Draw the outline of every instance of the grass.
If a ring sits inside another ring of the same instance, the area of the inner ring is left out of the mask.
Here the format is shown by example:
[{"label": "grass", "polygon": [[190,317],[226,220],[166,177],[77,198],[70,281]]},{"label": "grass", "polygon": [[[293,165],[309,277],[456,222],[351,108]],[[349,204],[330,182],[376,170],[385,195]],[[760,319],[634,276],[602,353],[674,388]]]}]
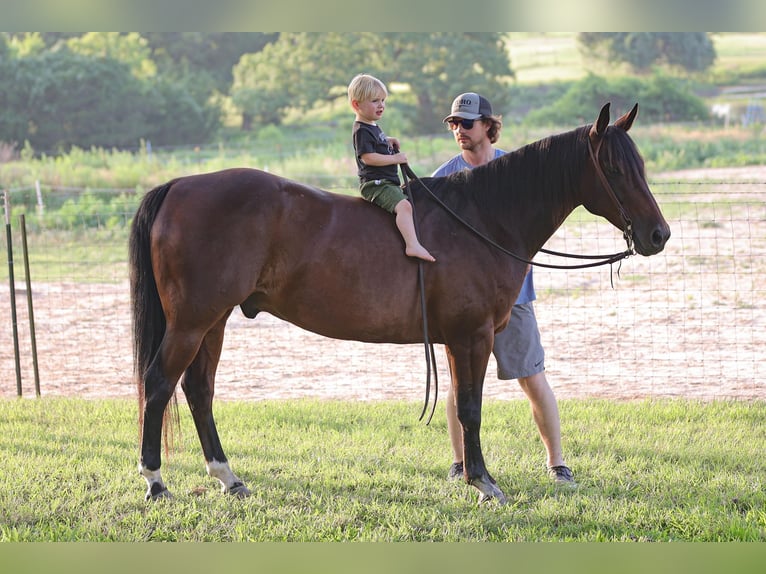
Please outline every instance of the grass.
[{"label": "grass", "polygon": [[365,403],[315,400],[217,403],[220,432],[234,469],[254,492],[246,501],[223,496],[206,474],[188,410],[181,405],[183,444],[178,452],[164,459],[163,474],[176,498],[163,503],[144,503],[145,482],[136,474],[137,440],[136,407],[132,401],[46,398],[0,401],[0,448],[6,454],[0,480],[0,541],[554,541],[766,541],[766,494],[761,473],[766,403],[667,401],[616,403],[605,401],[561,401],[564,446],[581,486],[574,491],[558,489],[545,478],[540,444],[525,401],[490,401],[485,404],[483,443],[488,466],[509,499],[507,506],[477,505],[475,491],[462,483],[447,483],[445,476],[449,461],[445,419],[439,415],[428,428],[417,420],[421,405],[403,402]]},{"label": "grass", "polygon": [[[577,41],[577,33],[561,32],[548,33],[510,33],[507,43],[512,68],[516,75],[516,81],[520,84],[538,84],[553,81],[575,81],[584,77],[589,71],[601,75],[626,74],[624,66],[604,66],[603,62],[590,61],[581,54]],[[766,54],[766,33],[714,33],[712,39],[716,52],[716,59],[709,73],[712,78],[722,78],[755,70],[762,76]]]}]

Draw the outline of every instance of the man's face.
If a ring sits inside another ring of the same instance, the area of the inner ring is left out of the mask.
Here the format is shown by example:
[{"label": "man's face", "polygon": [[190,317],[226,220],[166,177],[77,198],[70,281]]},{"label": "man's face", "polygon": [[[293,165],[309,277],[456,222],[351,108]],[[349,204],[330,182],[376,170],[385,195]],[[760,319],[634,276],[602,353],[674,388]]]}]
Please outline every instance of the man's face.
[{"label": "man's face", "polygon": [[456,141],[460,148],[466,150],[472,150],[479,144],[488,139],[487,132],[489,127],[482,119],[472,120],[468,120],[456,117],[450,118],[447,122],[454,135]]}]

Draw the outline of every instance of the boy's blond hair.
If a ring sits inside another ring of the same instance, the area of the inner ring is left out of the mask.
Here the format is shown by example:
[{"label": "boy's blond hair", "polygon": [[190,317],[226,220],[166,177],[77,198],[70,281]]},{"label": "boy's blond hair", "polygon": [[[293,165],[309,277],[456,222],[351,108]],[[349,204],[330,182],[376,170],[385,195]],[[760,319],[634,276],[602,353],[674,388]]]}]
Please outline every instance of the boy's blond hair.
[{"label": "boy's blond hair", "polygon": [[350,105],[353,101],[362,102],[371,101],[376,98],[381,91],[386,97],[388,94],[385,84],[380,80],[368,74],[359,74],[353,78],[348,87],[348,98]]}]

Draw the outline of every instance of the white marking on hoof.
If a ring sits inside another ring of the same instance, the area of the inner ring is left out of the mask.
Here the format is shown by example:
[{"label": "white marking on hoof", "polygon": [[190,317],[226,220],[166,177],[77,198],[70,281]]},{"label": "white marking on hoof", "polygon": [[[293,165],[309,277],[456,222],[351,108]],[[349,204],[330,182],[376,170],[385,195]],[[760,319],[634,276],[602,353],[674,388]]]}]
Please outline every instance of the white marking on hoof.
[{"label": "white marking on hoof", "polygon": [[147,483],[148,487],[145,497],[146,500],[155,500],[171,498],[171,494],[162,481],[160,470],[150,470],[141,464],[139,464],[138,469],[140,474],[143,476]]},{"label": "white marking on hoof", "polygon": [[222,485],[222,492],[234,494],[240,497],[248,496],[251,492],[246,488],[244,484],[231,470],[228,462],[219,462],[214,459],[206,463],[206,468],[208,475],[220,481]]}]

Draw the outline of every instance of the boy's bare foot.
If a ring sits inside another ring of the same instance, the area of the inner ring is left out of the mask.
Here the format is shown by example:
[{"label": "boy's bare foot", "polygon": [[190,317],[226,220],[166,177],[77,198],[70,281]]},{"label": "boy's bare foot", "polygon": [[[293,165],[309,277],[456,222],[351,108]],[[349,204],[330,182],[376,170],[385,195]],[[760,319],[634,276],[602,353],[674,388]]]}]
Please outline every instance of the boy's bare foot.
[{"label": "boy's bare foot", "polygon": [[430,262],[435,262],[435,258],[422,246],[415,246],[417,247],[407,248],[405,252],[407,256],[418,258]]}]

